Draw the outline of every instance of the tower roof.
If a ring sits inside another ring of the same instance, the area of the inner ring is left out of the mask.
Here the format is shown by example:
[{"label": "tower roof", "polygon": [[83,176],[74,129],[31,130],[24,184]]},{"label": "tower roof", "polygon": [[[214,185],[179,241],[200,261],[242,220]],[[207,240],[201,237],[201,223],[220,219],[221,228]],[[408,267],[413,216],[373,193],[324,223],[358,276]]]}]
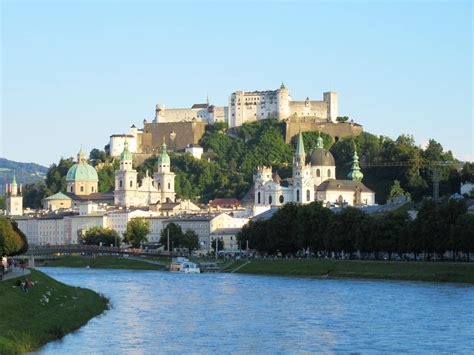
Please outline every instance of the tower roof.
[{"label": "tower roof", "polygon": [[15,172],[13,173],[12,184],[13,186],[17,185],[16,179],[16,175]]},{"label": "tower roof", "polygon": [[316,143],[316,148],[324,149],[324,142],[322,137],[321,136],[320,132],[318,130],[318,135]]},{"label": "tower roof", "polygon": [[355,147],[354,148],[353,160],[351,169],[347,176],[350,179],[354,181],[362,181],[363,177],[363,173],[361,171],[359,163],[359,158],[357,153]]},{"label": "tower roof", "polygon": [[166,164],[170,164],[170,158],[167,151],[167,147],[166,143],[163,143],[161,152],[158,158],[158,163],[159,165]]},{"label": "tower roof", "polygon": [[128,146],[128,142],[129,141],[125,140],[124,145],[124,149],[122,153],[121,154],[121,161],[130,160],[131,162],[132,158],[132,153],[129,151]]},{"label": "tower roof", "polygon": [[305,151],[304,146],[303,137],[301,132],[299,132],[297,143],[296,151],[296,155],[299,156],[305,156]]}]

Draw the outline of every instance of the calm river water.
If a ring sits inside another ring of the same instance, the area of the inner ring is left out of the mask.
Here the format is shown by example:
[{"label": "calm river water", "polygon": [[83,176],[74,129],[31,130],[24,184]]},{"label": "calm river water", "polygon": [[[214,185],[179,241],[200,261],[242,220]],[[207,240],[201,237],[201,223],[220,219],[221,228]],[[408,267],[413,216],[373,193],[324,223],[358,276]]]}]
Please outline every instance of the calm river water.
[{"label": "calm river water", "polygon": [[67,284],[90,288],[110,298],[113,307],[103,315],[95,318],[78,331],[45,346],[41,352],[54,354],[129,353],[187,352],[202,353],[292,352],[361,353],[474,353],[474,287],[450,284],[380,281],[325,280],[228,274],[212,274],[190,275],[166,272],[59,268],[40,268],[47,274]]}]

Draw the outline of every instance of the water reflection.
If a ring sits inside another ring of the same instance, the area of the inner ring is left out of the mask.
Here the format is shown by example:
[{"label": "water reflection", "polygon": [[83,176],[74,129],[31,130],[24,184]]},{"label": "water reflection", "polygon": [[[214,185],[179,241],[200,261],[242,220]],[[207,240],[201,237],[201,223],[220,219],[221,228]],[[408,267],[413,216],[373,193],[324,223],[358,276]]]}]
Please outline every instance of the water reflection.
[{"label": "water reflection", "polygon": [[382,281],[320,280],[228,274],[212,274],[190,275],[151,271],[105,270],[56,268],[42,268],[46,273],[65,283],[94,289],[110,298],[113,309],[92,320],[83,328],[59,341],[51,343],[42,349],[42,353],[130,353],[185,352],[370,352],[448,352],[467,353],[474,349],[474,287],[442,284]]}]

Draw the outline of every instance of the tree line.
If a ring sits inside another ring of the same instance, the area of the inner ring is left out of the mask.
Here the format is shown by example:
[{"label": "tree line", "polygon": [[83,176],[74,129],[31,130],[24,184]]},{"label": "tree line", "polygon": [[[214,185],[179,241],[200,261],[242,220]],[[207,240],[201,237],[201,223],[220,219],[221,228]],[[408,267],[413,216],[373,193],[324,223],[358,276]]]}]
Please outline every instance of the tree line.
[{"label": "tree line", "polygon": [[428,199],[421,203],[417,216],[414,220],[410,219],[406,211],[398,211],[376,214],[368,214],[362,210],[352,207],[346,207],[336,212],[324,207],[319,202],[303,205],[288,203],[275,212],[270,219],[262,220],[251,220],[241,231],[237,237],[242,249],[249,242],[249,248],[263,254],[302,255],[312,254],[316,256],[339,256],[344,255],[350,258],[378,258],[386,254],[390,260],[394,254],[401,258],[411,253],[416,259],[422,252],[426,258],[443,259],[446,252],[450,251],[454,259],[459,258],[461,252],[467,254],[474,252],[474,215],[467,213],[466,201],[450,199],[438,202]]}]

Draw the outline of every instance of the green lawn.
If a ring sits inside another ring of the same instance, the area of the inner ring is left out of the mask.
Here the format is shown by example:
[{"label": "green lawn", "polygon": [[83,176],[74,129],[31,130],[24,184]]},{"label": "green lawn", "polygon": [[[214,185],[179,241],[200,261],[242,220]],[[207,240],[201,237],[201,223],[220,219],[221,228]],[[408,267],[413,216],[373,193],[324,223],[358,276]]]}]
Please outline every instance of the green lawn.
[{"label": "green lawn", "polygon": [[99,256],[94,258],[75,256],[66,256],[55,260],[46,262],[44,266],[61,267],[83,267],[111,269],[126,269],[149,270],[161,270],[165,269],[165,266],[154,264],[139,260],[120,257],[108,256]]},{"label": "green lawn", "polygon": [[[430,262],[351,261],[315,260],[282,260],[268,261],[254,260],[249,263],[244,265],[246,261],[240,261],[227,267],[224,271],[242,273],[276,275],[317,277],[344,278],[387,279],[444,282],[474,283],[474,263]],[[239,266],[245,265],[237,270]]]},{"label": "green lawn", "polygon": [[[48,342],[60,338],[66,334],[79,328],[88,322],[92,318],[102,313],[108,306],[108,300],[96,293],[88,289],[68,286],[53,279],[38,271],[33,270],[31,274],[17,279],[0,282],[0,353],[16,353],[33,351]],[[23,280],[27,277],[36,283],[27,294],[19,288],[13,287],[18,279]],[[44,301],[47,296],[48,302]]]}]

